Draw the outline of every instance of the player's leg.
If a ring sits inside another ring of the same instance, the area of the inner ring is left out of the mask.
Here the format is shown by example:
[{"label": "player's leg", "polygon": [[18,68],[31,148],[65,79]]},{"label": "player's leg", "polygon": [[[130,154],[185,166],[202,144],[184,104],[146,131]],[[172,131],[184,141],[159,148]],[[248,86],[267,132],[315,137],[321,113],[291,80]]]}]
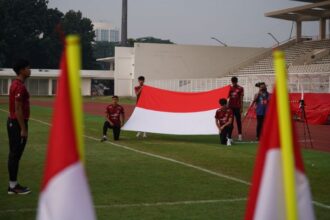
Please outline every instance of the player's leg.
[{"label": "player's leg", "polygon": [[234,113],[235,115],[237,125],[238,133],[238,140],[241,141],[242,139],[242,128],[241,113],[240,108],[236,108]]},{"label": "player's leg", "polygon": [[264,118],[265,117],[261,115],[257,115],[257,140],[259,140],[262,130]]},{"label": "player's leg", "polygon": [[221,131],[220,136],[219,134],[220,138],[220,142],[222,145],[226,145],[227,139],[227,137],[224,131]]},{"label": "player's leg", "polygon": [[113,136],[115,141],[119,140],[119,138],[121,130],[120,126],[114,126],[113,129]]},{"label": "player's leg", "polygon": [[230,125],[231,129],[229,130],[228,137],[231,141],[233,143],[232,137],[232,133],[234,129],[235,117],[236,117],[234,112],[234,108],[232,108],[233,114],[233,121],[231,127]]},{"label": "player's leg", "polygon": [[9,141],[9,148],[8,163],[9,181],[8,194],[27,194],[31,192],[29,188],[19,185],[17,179],[19,168],[19,162],[24,151],[26,144],[27,139],[26,138],[22,138],[20,133],[21,131],[17,120],[12,120],[8,119],[7,124],[7,129]]},{"label": "player's leg", "polygon": [[260,137],[262,135],[263,127],[265,117],[264,114],[261,118],[261,124],[260,133]]},{"label": "player's leg", "polygon": [[227,146],[231,146],[232,144],[232,140],[230,136],[231,132],[232,134],[233,126],[231,125],[227,125],[229,126],[226,126],[224,130],[225,130],[226,136],[227,137],[226,142]]},{"label": "player's leg", "polygon": [[107,130],[111,128],[111,126],[109,122],[110,121],[105,121],[103,125],[103,136],[101,140],[101,142],[108,140],[107,139]]}]

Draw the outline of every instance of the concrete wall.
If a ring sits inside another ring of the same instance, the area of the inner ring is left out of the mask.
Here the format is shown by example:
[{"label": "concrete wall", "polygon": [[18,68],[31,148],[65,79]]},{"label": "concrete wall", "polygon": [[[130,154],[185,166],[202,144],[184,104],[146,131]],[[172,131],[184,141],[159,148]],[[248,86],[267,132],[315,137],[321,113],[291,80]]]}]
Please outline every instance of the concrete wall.
[{"label": "concrete wall", "polygon": [[115,61],[116,59],[115,66],[115,71],[114,76],[115,80],[114,85],[115,83],[115,94],[121,96],[132,96],[133,94],[132,88],[133,84],[134,70],[134,48],[120,47],[116,47],[115,50]]},{"label": "concrete wall", "polygon": [[91,79],[82,79],[81,86],[82,95],[85,96],[90,96],[91,94]]},{"label": "concrete wall", "polygon": [[[135,80],[139,75],[144,75],[147,80],[174,79],[197,78],[221,77],[227,74],[230,69],[245,61],[266,51],[268,49],[262,48],[232,47],[212,46],[171,45],[159,44],[149,44],[137,43],[134,48],[135,58],[135,72],[134,76]],[[117,59],[115,63],[119,63]]]}]

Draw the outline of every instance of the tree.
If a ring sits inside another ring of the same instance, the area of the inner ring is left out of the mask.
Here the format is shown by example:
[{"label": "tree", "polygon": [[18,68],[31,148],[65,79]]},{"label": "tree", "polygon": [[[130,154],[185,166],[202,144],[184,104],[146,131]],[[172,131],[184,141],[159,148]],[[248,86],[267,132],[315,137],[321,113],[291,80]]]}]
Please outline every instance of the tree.
[{"label": "tree", "polygon": [[[102,41],[98,41],[93,44],[93,55],[96,59],[115,56],[115,48],[116,46],[120,46],[120,43],[118,42],[112,42]],[[97,62],[97,64],[96,69],[107,70],[109,70],[110,66],[108,63],[104,62]]]},{"label": "tree", "polygon": [[38,44],[38,46],[40,53],[38,54],[40,62],[38,66],[40,68],[54,69],[58,68],[63,46],[63,42],[61,42],[60,32],[60,27],[61,21],[64,15],[62,12],[55,8],[56,9],[48,9],[46,22],[44,30],[43,35]]},{"label": "tree", "polygon": [[134,43],[151,43],[168,44],[175,44],[172,41],[168,40],[164,40],[159,38],[151,37],[141,37],[143,38],[131,39],[133,38],[129,39],[128,40],[128,45],[131,47],[135,46],[134,45]]},{"label": "tree", "polygon": [[91,20],[87,18],[83,18],[81,12],[79,11],[77,12],[70,10],[64,16],[61,23],[63,29],[66,35],[69,34],[79,34],[81,38],[82,54],[82,60],[83,68],[86,69],[92,69],[96,66],[96,62],[94,57],[93,56],[92,44],[94,41],[95,33],[93,29],[93,25]]},{"label": "tree", "polygon": [[64,15],[59,9],[49,9],[47,6],[49,0],[0,0],[0,67],[12,67],[13,62],[19,58],[29,58],[32,68],[58,68],[63,45],[57,27],[62,27],[64,34],[77,34],[81,35],[82,57],[83,68],[90,69],[94,68],[96,64],[92,50],[92,43],[94,40],[94,35],[93,26],[91,20],[82,16],[81,12],[70,11]]},{"label": "tree", "polygon": [[12,66],[13,61],[21,57],[29,57],[32,64],[38,64],[38,59],[34,54],[38,52],[38,48],[35,45],[39,42],[39,37],[43,32],[43,28],[45,27],[45,23],[47,12],[47,0],[0,0],[0,50],[1,52],[0,57],[2,66],[8,67]]}]

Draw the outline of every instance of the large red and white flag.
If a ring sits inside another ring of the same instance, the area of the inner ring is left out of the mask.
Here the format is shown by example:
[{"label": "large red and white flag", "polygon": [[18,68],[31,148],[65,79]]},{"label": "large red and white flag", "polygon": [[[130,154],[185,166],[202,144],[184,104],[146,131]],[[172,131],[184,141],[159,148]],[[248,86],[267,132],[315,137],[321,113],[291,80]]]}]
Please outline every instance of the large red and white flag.
[{"label": "large red and white flag", "polygon": [[125,130],[138,131],[167,134],[188,135],[195,135],[218,134],[219,132],[214,120],[215,112],[219,107],[219,98],[228,98],[228,96],[230,87],[228,86],[210,91],[189,93],[187,92],[177,92],[160,89],[144,85],[140,98],[132,115],[123,128]]},{"label": "large red and white flag", "polygon": [[40,196],[37,219],[40,220],[91,220],[95,219],[95,215],[90,192],[88,185],[83,162],[82,107],[81,103],[79,67],[79,38],[72,36],[68,36],[66,42],[66,49],[62,56],[61,65],[61,72],[58,83],[57,92],[48,147],[44,174]]},{"label": "large red and white flag", "polygon": [[[257,155],[254,172],[245,218],[247,220],[289,220],[293,219],[310,220],[314,220],[314,213],[309,184],[308,180],[306,176],[299,146],[296,136],[295,130],[290,116],[288,99],[281,103],[286,104],[287,116],[287,121],[283,120],[285,116],[280,114],[279,100],[288,95],[284,92],[280,98],[275,89],[271,99],[266,117],[262,136],[260,142],[259,150]],[[281,90],[285,90],[285,86],[278,86]],[[282,59],[282,54],[274,54]],[[290,163],[285,163],[288,158]],[[280,66],[285,68],[285,64]]]}]

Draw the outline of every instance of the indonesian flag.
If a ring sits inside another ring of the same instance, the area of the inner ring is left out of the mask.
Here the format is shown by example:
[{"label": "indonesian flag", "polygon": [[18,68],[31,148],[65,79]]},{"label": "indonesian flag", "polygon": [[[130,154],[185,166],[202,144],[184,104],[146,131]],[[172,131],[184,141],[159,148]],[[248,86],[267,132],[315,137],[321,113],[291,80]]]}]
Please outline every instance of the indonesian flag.
[{"label": "indonesian flag", "polygon": [[[271,99],[263,128],[263,133],[260,141],[260,145],[256,160],[252,184],[249,197],[245,218],[247,220],[280,220],[289,219],[314,220],[314,214],[309,184],[305,172],[300,150],[293,126],[290,132],[292,122],[289,111],[289,104],[287,101],[288,120],[283,123],[280,118],[284,116],[279,113],[279,102],[285,94],[280,97],[275,88]],[[292,168],[284,161],[288,159],[292,159]],[[292,139],[292,148],[285,149],[291,144],[285,139]],[[284,130],[289,128],[289,133],[282,130],[281,123],[284,125]],[[285,87],[278,87],[283,91]]]},{"label": "indonesian flag", "polygon": [[83,161],[82,108],[80,90],[80,80],[79,75],[80,65],[79,38],[75,36],[69,36],[66,40],[66,48],[61,60],[61,72],[58,84],[54,110],[46,160],[44,175],[42,183],[42,187],[40,195],[37,219],[40,220],[90,220],[95,219],[94,211],[90,192],[85,173]]},{"label": "indonesian flag", "polygon": [[160,89],[144,85],[140,98],[132,115],[123,128],[125,130],[138,131],[167,134],[186,135],[197,135],[218,134],[219,132],[214,119],[216,110],[219,108],[219,99],[224,98],[228,98],[230,87],[228,86],[211,91],[190,93],[186,92],[177,92]]}]

